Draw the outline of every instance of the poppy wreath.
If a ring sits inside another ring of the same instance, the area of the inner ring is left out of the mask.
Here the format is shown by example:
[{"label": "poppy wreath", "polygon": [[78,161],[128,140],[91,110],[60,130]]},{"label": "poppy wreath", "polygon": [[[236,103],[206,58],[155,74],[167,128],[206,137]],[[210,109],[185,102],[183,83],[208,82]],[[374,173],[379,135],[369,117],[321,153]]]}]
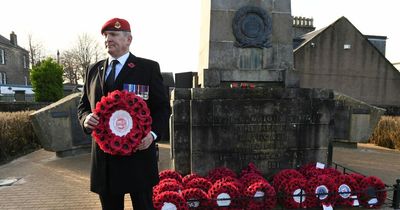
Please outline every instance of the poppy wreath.
[{"label": "poppy wreath", "polygon": [[196,178],[201,178],[201,176],[195,173],[191,173],[193,174],[189,174],[187,175],[182,178],[182,184],[185,186],[192,180]]},{"label": "poppy wreath", "polygon": [[[239,193],[245,192],[244,191],[244,187],[240,180],[231,176],[226,176],[216,181],[216,182],[213,184],[217,186],[226,183],[230,183],[234,185],[237,189]],[[234,207],[242,206],[246,203],[246,199],[240,198],[238,198],[234,203]]]},{"label": "poppy wreath", "polygon": [[150,115],[150,111],[145,101],[140,97],[134,94],[124,90],[124,91],[115,90],[107,95],[102,97],[100,101],[96,103],[96,107],[92,112],[99,116],[99,123],[92,133],[92,135],[99,147],[106,153],[113,155],[120,155],[125,156],[130,155],[136,151],[141,141],[151,130],[152,119]]},{"label": "poppy wreath", "polygon": [[273,181],[273,185],[275,189],[276,192],[280,192],[282,191],[283,183],[286,183],[288,180],[296,178],[304,178],[304,177],[301,173],[294,169],[286,169],[282,170],[275,175],[274,174]]},{"label": "poppy wreath", "polygon": [[171,191],[165,191],[167,192],[163,192],[156,196],[154,200],[154,206],[156,210],[167,209],[187,210],[189,209],[188,205],[183,196],[179,193]]},{"label": "poppy wreath", "polygon": [[183,188],[181,184],[173,182],[163,182],[153,187],[153,201],[155,201],[156,197],[160,194],[167,191],[171,191],[180,193]]},{"label": "poppy wreath", "polygon": [[359,186],[355,179],[353,178],[349,175],[343,175],[337,176],[334,181],[335,185],[334,189],[336,190],[336,191],[334,195],[335,205],[340,206],[353,206],[353,201],[352,197],[354,194],[355,196],[357,191],[359,191]]},{"label": "poppy wreath", "polygon": [[368,208],[379,208],[384,202],[388,193],[385,190],[385,184],[378,177],[372,176],[368,176],[370,177],[365,177],[362,181],[360,185],[360,203],[363,207]]},{"label": "poppy wreath", "polygon": [[216,181],[214,184],[222,183],[227,182],[229,182],[233,184],[237,187],[240,192],[242,192],[243,188],[243,184],[241,183],[239,179],[229,176],[225,176],[227,177],[224,177]]},{"label": "poppy wreath", "polygon": [[242,170],[240,174],[240,177],[244,176],[246,174],[251,173],[255,173],[261,175],[262,175],[261,171],[256,167],[254,163],[250,162],[247,167]]},{"label": "poppy wreath", "polygon": [[279,201],[283,204],[285,208],[290,209],[302,208],[306,208],[306,202],[309,197],[306,193],[307,180],[304,178],[291,178],[293,179],[289,179],[285,184],[284,182],[283,187],[282,186],[283,191],[277,195],[280,197]]},{"label": "poppy wreath", "polygon": [[161,180],[160,180],[158,185],[162,184],[163,183],[172,183],[181,184],[175,179],[170,178],[166,178]]},{"label": "poppy wreath", "polygon": [[216,168],[210,171],[209,172],[207,178],[213,183],[214,183],[218,180],[225,177],[230,176],[236,178],[237,176],[235,172],[228,168],[224,167],[218,167],[220,168]]},{"label": "poppy wreath", "polygon": [[325,174],[333,178],[335,178],[342,175],[342,173],[336,169],[334,168],[328,168],[324,169],[324,174]]},{"label": "poppy wreath", "polygon": [[176,180],[180,183],[182,183],[182,175],[179,173],[175,171],[170,169],[166,169],[166,170],[161,171],[159,174],[160,181],[161,180],[168,178],[171,178]]},{"label": "poppy wreath", "polygon": [[324,205],[332,205],[334,201],[334,195],[333,197],[334,189],[334,179],[333,179],[327,175],[321,175],[319,176],[310,178],[307,183],[306,189],[307,199],[306,204],[307,208],[312,208]]},{"label": "poppy wreath", "polygon": [[190,188],[182,191],[181,194],[187,202],[189,207],[189,209],[196,209],[196,208],[200,209],[204,209],[208,207],[209,207],[209,199],[207,193],[206,194],[203,190],[196,188]]},{"label": "poppy wreath", "polygon": [[357,183],[359,186],[362,182],[362,181],[365,177],[366,176],[356,173],[352,173],[348,175],[351,176]]},{"label": "poppy wreath", "polygon": [[203,190],[204,192],[208,192],[208,190],[212,187],[212,183],[208,180],[204,178],[200,177],[196,178],[195,178],[190,181],[185,185],[185,189],[196,188]]},{"label": "poppy wreath", "polygon": [[266,181],[265,178],[260,175],[256,173],[246,173],[248,174],[244,174],[240,179],[240,181],[243,185],[245,189],[249,187],[251,185],[256,182],[262,181]]},{"label": "poppy wreath", "polygon": [[276,195],[274,188],[266,181],[259,181],[254,183],[247,188],[244,193],[247,198],[249,198],[248,201],[246,209],[251,210],[264,210],[273,209],[276,205],[277,202]]},{"label": "poppy wreath", "polygon": [[215,209],[222,209],[237,210],[241,210],[242,208],[239,201],[240,193],[238,189],[233,183],[229,182],[220,182],[213,184],[213,186],[209,189],[208,194],[208,195],[211,201],[211,207]]},{"label": "poppy wreath", "polygon": [[332,173],[332,171],[325,168],[317,168],[317,163],[311,162],[313,163],[306,164],[302,166],[297,170],[307,178],[316,177],[320,175],[329,174],[327,173]]}]

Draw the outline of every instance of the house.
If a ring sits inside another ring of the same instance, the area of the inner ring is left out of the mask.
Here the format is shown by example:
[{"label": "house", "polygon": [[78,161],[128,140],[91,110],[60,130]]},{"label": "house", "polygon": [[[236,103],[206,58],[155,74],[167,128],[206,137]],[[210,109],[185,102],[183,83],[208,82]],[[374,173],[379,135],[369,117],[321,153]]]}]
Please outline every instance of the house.
[{"label": "house", "polygon": [[0,35],[0,84],[21,85],[30,85],[29,72],[29,52],[22,47],[18,46],[17,40],[17,36],[13,31],[10,35],[10,40]]},{"label": "house", "polygon": [[336,91],[368,104],[387,109],[387,114],[395,114],[399,115],[400,97],[400,72],[388,61],[384,55],[385,51],[386,37],[382,36],[364,36],[346,17],[341,17],[330,25],[319,30],[310,32],[294,38],[293,42],[294,48],[294,68],[299,71],[300,79],[300,87],[305,88],[325,88],[332,89]]}]

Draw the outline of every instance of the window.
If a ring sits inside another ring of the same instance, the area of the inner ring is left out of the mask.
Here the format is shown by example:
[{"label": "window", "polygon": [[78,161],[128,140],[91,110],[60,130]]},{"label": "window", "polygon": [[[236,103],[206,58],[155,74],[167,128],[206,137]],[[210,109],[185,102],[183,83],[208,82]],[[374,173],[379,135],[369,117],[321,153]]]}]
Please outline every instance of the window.
[{"label": "window", "polygon": [[6,73],[4,72],[0,72],[0,84],[7,84]]},{"label": "window", "polygon": [[23,66],[25,69],[29,67],[28,66],[27,64],[28,64],[27,60],[27,56],[25,55],[23,55]]},{"label": "window", "polygon": [[5,53],[3,49],[0,49],[0,64],[5,64]]}]

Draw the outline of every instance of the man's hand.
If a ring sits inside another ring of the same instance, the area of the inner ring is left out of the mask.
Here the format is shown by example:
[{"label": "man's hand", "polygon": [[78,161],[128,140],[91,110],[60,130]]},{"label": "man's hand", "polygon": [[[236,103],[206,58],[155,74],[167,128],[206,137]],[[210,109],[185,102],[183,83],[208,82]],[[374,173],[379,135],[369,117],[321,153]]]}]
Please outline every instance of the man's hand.
[{"label": "man's hand", "polygon": [[89,130],[93,130],[98,124],[99,122],[99,118],[96,114],[92,113],[88,115],[87,115],[84,121],[84,125],[85,129]]},{"label": "man's hand", "polygon": [[144,137],[138,147],[138,150],[144,150],[148,148],[152,143],[154,141],[153,136],[150,131],[146,136],[147,137]]}]

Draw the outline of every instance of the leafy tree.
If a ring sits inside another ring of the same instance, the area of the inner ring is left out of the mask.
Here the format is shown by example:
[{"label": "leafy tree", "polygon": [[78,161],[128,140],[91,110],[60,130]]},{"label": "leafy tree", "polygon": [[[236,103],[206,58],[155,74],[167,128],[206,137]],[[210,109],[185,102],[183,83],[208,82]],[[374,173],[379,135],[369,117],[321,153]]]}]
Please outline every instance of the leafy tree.
[{"label": "leafy tree", "polygon": [[33,67],[30,73],[32,86],[35,93],[35,101],[40,102],[51,102],[56,101],[63,97],[63,78],[62,80],[63,72],[63,67],[51,58],[47,58],[39,64]]}]

